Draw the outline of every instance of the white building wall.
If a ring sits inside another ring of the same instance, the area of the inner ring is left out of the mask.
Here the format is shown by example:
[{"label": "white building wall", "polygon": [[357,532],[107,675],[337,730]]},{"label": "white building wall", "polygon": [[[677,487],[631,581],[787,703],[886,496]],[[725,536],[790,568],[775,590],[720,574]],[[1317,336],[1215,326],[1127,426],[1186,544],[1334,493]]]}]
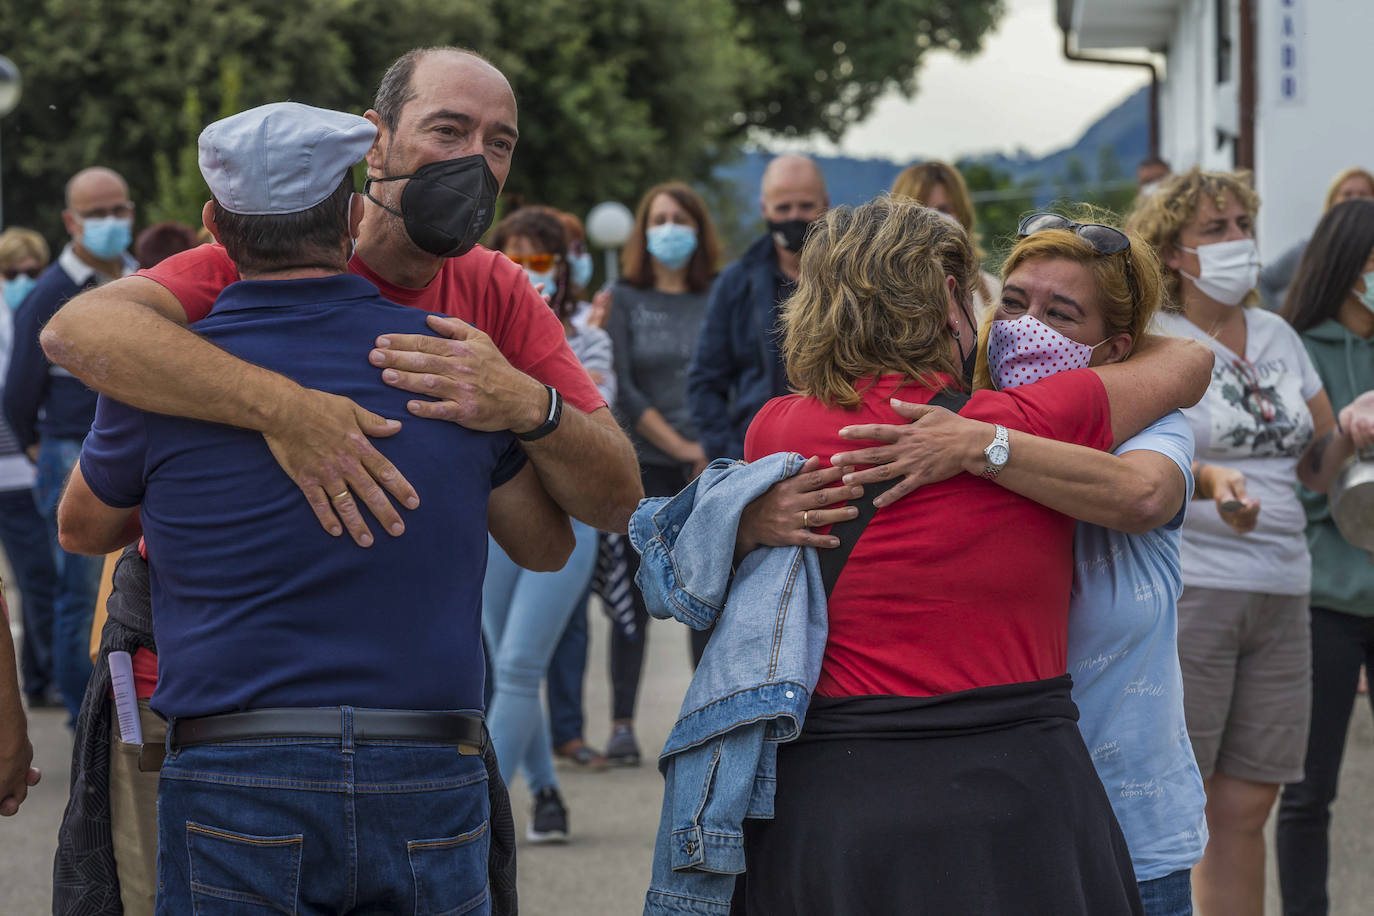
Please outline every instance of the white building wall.
[{"label": "white building wall", "polygon": [[[1374,172],[1374,111],[1369,102],[1370,35],[1374,35],[1374,3],[1369,0],[1256,0],[1259,15],[1257,38],[1256,169],[1262,203],[1258,225],[1262,252],[1271,259],[1310,234],[1320,217],[1324,193],[1335,174],[1357,165]],[[1282,61],[1284,15],[1294,18],[1293,62],[1289,68]],[[1296,98],[1284,98],[1282,79],[1289,75],[1296,80]]]}]

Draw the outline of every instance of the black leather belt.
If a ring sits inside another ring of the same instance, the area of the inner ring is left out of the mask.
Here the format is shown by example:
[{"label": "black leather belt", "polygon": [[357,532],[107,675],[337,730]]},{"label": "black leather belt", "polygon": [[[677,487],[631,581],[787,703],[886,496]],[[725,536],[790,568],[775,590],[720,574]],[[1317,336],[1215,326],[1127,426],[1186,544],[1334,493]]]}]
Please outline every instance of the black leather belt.
[{"label": "black leather belt", "polygon": [[[241,740],[275,738],[343,738],[344,709],[334,708],[267,708],[202,717],[175,719],[169,729],[170,744],[173,749],[195,745]],[[403,740],[454,744],[461,754],[481,755],[487,739],[484,719],[471,714],[443,711],[374,709],[351,709],[353,741]]]}]

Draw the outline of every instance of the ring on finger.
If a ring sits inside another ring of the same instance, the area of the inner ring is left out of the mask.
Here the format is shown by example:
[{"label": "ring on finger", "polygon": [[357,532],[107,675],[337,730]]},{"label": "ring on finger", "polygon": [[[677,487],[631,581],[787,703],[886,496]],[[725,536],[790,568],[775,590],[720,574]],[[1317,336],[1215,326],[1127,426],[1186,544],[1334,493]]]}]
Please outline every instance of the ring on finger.
[{"label": "ring on finger", "polygon": [[338,494],[336,494],[330,497],[331,501],[337,501],[347,497],[350,495],[348,489]]},{"label": "ring on finger", "polygon": [[805,528],[810,528],[809,519],[809,510],[803,510],[803,517],[802,521]]}]

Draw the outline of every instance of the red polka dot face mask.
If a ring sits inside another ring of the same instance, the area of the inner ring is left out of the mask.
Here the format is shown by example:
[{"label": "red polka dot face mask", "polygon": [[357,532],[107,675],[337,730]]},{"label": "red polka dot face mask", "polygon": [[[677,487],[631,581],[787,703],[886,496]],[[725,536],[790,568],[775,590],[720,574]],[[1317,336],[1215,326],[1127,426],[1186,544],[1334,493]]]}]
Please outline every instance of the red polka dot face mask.
[{"label": "red polka dot face mask", "polygon": [[1073,341],[1029,314],[1013,320],[997,320],[992,323],[989,336],[988,360],[991,377],[996,388],[1002,390],[1032,383],[1060,372],[1087,367],[1095,349],[1107,340],[1091,346]]}]

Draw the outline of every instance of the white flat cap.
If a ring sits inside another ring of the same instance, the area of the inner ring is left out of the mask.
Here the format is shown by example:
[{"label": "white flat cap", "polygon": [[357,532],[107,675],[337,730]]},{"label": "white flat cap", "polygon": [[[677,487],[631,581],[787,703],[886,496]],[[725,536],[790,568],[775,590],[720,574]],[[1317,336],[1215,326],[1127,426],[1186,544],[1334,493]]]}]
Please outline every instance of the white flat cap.
[{"label": "white flat cap", "polygon": [[324,201],[338,188],[346,172],[366,155],[376,135],[375,125],[359,116],[288,101],[260,106],[214,122],[201,131],[198,142],[200,168],[213,196],[225,210],[242,215],[284,214],[304,211]]}]

